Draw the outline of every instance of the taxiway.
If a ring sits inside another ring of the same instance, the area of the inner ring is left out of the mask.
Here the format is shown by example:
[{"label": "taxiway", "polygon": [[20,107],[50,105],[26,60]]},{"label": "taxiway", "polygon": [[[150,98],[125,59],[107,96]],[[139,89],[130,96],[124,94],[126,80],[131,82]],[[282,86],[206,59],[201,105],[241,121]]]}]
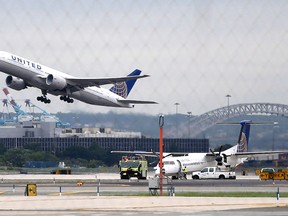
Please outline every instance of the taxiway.
[{"label": "taxiway", "polygon": [[[111,215],[154,215],[158,214],[179,215],[231,215],[232,210],[234,215],[241,215],[248,211],[253,211],[253,216],[262,215],[282,215],[286,215],[288,208],[288,198],[271,198],[211,197],[183,197],[176,195],[182,191],[205,191],[209,192],[238,191],[264,191],[275,192],[279,186],[281,192],[288,192],[288,186],[286,181],[261,181],[255,176],[240,176],[235,180],[186,180],[172,181],[176,191],[175,196],[149,196],[147,180],[139,181],[135,179],[127,180],[120,180],[118,174],[114,173],[100,173],[98,174],[74,175],[22,175],[18,174],[12,175],[0,175],[0,215]],[[26,184],[35,183],[37,186],[37,196],[24,196]],[[77,186],[77,182],[83,182],[83,186]]]}]

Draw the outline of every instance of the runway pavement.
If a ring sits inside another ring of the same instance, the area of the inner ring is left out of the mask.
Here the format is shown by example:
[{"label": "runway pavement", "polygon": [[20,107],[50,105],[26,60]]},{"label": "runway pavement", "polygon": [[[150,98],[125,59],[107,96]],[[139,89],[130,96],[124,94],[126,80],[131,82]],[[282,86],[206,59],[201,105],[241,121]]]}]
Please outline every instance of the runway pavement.
[{"label": "runway pavement", "polygon": [[221,212],[231,216],[231,210],[234,210],[235,213],[240,212],[246,209],[254,209],[253,215],[257,216],[257,209],[260,210],[265,207],[267,212],[273,213],[276,207],[279,214],[272,214],[275,215],[287,215],[287,207],[288,199],[283,199],[277,204],[275,199],[271,198],[227,198],[195,197],[191,198],[183,197],[122,197],[108,196],[102,197],[80,196],[64,196],[50,197],[52,196],[27,197],[21,196],[11,197],[0,196],[0,214],[3,215],[156,215],[160,214],[173,215],[177,214],[178,215],[214,215]]},{"label": "runway pavement", "polygon": [[[63,180],[96,180],[100,179],[105,180],[117,180],[121,179],[119,173],[88,173],[84,174],[79,174],[63,175],[43,174],[0,174],[0,183],[1,181],[10,180],[30,180],[28,179],[37,180],[50,180],[52,181],[56,179]],[[254,175],[245,176],[239,175],[238,174],[237,179],[258,179],[258,176]],[[154,173],[153,172],[149,172],[148,174],[148,178],[154,177]]]},{"label": "runway pavement", "polygon": [[[110,186],[105,189],[101,188],[102,191],[107,190],[116,190],[125,191],[142,190],[148,192],[147,181],[137,182],[137,180],[125,181],[119,179],[119,174],[115,173],[93,173],[81,175],[42,175],[24,174],[0,175],[0,189],[3,193],[0,196],[0,215],[140,215],[156,215],[161,214],[172,215],[231,215],[232,211],[234,216],[243,215],[287,215],[288,205],[288,198],[280,198],[278,201],[276,198],[244,198],[202,197],[186,197],[174,196],[169,197],[141,196],[110,196],[100,193],[97,195],[95,185],[99,180],[105,182]],[[277,186],[280,182],[275,185],[270,182],[258,182],[257,176],[240,176],[235,180],[227,180],[222,184],[220,180],[213,183],[206,181],[196,181],[191,180],[178,182],[177,191],[182,187],[185,190],[201,190],[222,191],[228,188],[231,190],[246,190],[251,181],[251,188],[267,188],[276,191]],[[24,192],[25,184],[29,182],[39,182],[39,192],[37,196],[24,196]],[[79,181],[86,181],[85,187],[76,187],[74,183]],[[12,192],[12,185],[13,181],[17,183],[16,191]],[[281,187],[287,190],[286,181],[281,181]],[[61,185],[65,188],[60,194],[57,187]],[[70,193],[71,189],[79,191],[76,193]]]}]

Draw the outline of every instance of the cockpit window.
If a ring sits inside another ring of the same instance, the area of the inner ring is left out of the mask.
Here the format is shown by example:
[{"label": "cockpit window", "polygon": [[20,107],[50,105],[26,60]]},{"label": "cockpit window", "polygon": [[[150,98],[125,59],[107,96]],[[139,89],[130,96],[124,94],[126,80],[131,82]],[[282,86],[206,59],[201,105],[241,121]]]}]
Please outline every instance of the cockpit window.
[{"label": "cockpit window", "polygon": [[175,165],[175,162],[173,161],[164,161],[164,165]]}]

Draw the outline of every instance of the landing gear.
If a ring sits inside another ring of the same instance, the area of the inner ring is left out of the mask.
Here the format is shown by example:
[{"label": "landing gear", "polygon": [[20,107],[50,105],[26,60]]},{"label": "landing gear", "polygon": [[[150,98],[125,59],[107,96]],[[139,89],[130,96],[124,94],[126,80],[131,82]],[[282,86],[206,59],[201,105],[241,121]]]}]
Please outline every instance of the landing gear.
[{"label": "landing gear", "polygon": [[49,104],[51,101],[51,100],[46,98],[46,96],[41,96],[37,97],[37,100],[42,102],[47,103]]},{"label": "landing gear", "polygon": [[42,95],[44,96],[39,96],[38,95],[37,100],[45,103],[49,103],[47,104],[51,103],[51,100],[46,97],[47,93],[47,91],[43,90],[42,91]]},{"label": "landing gear", "polygon": [[72,103],[75,101],[73,99],[68,96],[60,96],[60,100],[62,100],[68,103]]},{"label": "landing gear", "polygon": [[49,104],[51,101],[49,98],[48,100],[46,96],[39,96],[38,95],[37,100],[42,102],[47,103]]}]

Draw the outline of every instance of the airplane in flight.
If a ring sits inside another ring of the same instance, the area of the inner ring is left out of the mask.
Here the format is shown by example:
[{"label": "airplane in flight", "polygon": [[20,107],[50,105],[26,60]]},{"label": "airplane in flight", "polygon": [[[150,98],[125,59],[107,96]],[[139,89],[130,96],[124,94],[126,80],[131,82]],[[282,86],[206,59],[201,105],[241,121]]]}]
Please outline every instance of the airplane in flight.
[{"label": "airplane in flight", "polygon": [[[28,87],[36,87],[42,91],[42,96],[38,96],[37,100],[45,103],[49,103],[52,101],[46,97],[48,93],[56,96],[60,96],[60,100],[70,103],[74,103],[74,98],[88,104],[113,107],[133,108],[135,104],[154,104],[157,102],[151,101],[131,100],[127,98],[137,79],[148,77],[148,75],[140,75],[141,71],[137,69],[135,70],[127,76],[123,77],[99,78],[75,77],[53,69],[43,65],[15,55],[4,51],[0,51],[0,71],[7,74],[6,81],[7,86],[18,91],[22,90]],[[109,84],[114,84],[110,89],[103,88],[100,86]]]},{"label": "airplane in flight", "polygon": [[[248,159],[246,158],[253,157],[263,155],[274,155],[280,153],[287,153],[287,151],[270,151],[248,152],[248,144],[249,140],[250,128],[251,124],[254,124],[249,120],[244,120],[240,122],[241,127],[239,136],[237,144],[230,148],[222,152],[222,146],[220,147],[219,152],[214,152],[211,148],[209,153],[163,153],[163,172],[165,176],[171,176],[176,179],[180,178],[184,173],[185,168],[185,174],[192,174],[193,172],[201,170],[206,167],[225,167],[234,168]],[[145,157],[155,157],[159,158],[159,152],[132,151],[111,151],[111,153],[122,153],[133,154]],[[159,163],[155,168],[155,175],[160,175]]]}]

